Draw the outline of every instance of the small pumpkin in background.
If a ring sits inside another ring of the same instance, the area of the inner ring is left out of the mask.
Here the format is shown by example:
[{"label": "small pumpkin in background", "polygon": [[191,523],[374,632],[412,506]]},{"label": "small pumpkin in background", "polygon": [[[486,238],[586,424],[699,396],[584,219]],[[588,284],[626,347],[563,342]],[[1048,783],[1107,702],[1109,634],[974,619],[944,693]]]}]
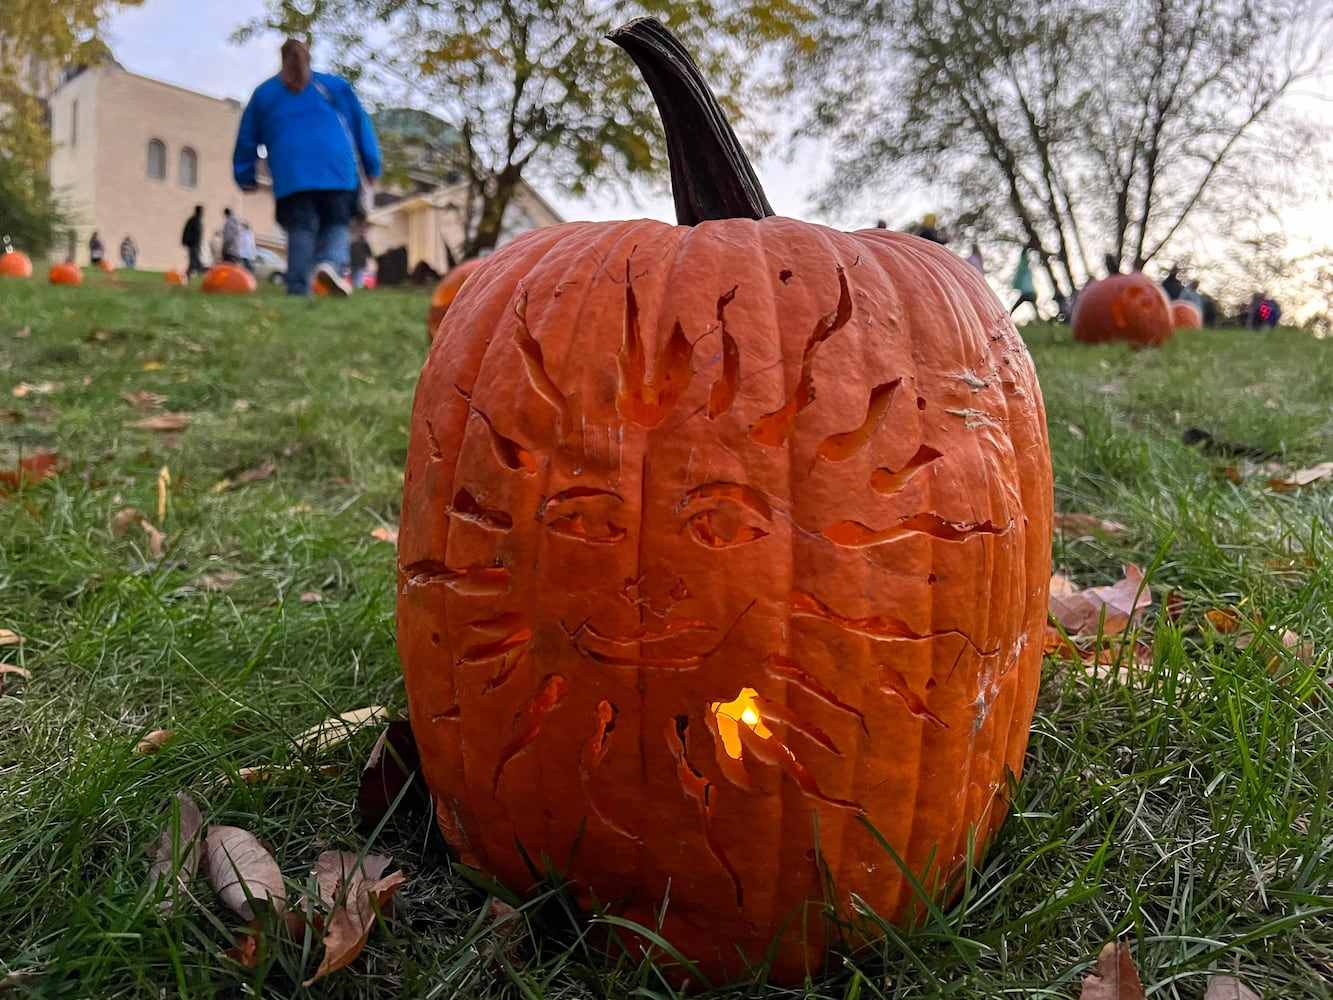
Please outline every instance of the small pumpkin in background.
[{"label": "small pumpkin in background", "polygon": [[83,276],[80,267],[72,261],[67,261],[51,266],[48,277],[51,284],[56,285],[77,286],[82,284]]},{"label": "small pumpkin in background", "polygon": [[32,273],[32,263],[27,254],[13,249],[6,244],[5,252],[0,253],[0,275],[15,277],[30,277]]},{"label": "small pumpkin in background", "polygon": [[101,271],[109,273],[114,271],[115,267],[109,258],[104,257],[98,262],[98,267]]},{"label": "small pumpkin in background", "polygon": [[[848,924],[853,939],[883,933],[859,907],[900,923],[922,915],[922,897],[952,898],[1006,816],[1009,775],[1020,774],[1039,682],[1050,578],[1053,480],[1041,394],[1026,346],[984,278],[959,257],[913,236],[880,229],[846,233],[774,215],[738,142],[688,54],[660,23],[642,18],[611,34],[643,70],[666,125],[679,226],[651,220],[565,224],[527,232],[488,257],[440,326],[414,395],[399,538],[397,638],[413,729],[441,831],[463,860],[520,893],[533,889],[547,863],[582,902],[657,931],[712,981],[739,975],[770,954],[773,981],[792,984],[815,970]],[[622,929],[619,940],[634,949],[652,947]]]},{"label": "small pumpkin in background", "polygon": [[427,326],[428,338],[433,341],[440,322],[451,305],[465,281],[477,268],[481,262],[481,258],[471,258],[453,267],[441,278],[432,295],[427,318]]},{"label": "small pumpkin in background", "polygon": [[202,292],[209,293],[244,294],[254,293],[257,286],[253,275],[242,267],[229,263],[220,263],[212,266],[205,272],[201,284]]},{"label": "small pumpkin in background", "polygon": [[1114,274],[1090,282],[1078,293],[1071,319],[1074,341],[1086,344],[1125,340],[1135,347],[1158,346],[1171,338],[1173,329],[1169,300],[1158,285],[1139,272],[1127,274]]},{"label": "small pumpkin in background", "polygon": [[1201,309],[1194,303],[1182,300],[1173,300],[1170,305],[1172,324],[1175,329],[1201,329],[1203,325],[1203,318]]},{"label": "small pumpkin in background", "polygon": [[164,281],[166,284],[183,286],[188,284],[188,276],[186,273],[176,269],[172,269],[164,272]]}]

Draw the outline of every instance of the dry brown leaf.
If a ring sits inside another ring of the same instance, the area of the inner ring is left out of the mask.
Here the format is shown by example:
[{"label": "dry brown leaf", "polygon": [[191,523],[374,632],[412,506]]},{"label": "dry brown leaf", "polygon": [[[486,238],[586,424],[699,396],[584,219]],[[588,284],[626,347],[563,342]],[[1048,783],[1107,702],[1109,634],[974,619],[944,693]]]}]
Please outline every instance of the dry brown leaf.
[{"label": "dry brown leaf", "polygon": [[34,483],[54,475],[66,465],[57,453],[40,451],[21,459],[13,470],[0,470],[0,497],[26,483]]},{"label": "dry brown leaf", "polygon": [[314,975],[303,984],[308,987],[317,980],[350,964],[362,951],[370,934],[377,913],[402,885],[406,876],[401,870],[382,876],[391,861],[387,857],[372,855],[361,858],[352,852],[328,851],[321,854],[312,868],[322,901],[332,908],[325,922],[324,955]]},{"label": "dry brown leaf", "polygon": [[276,470],[276,463],[272,461],[266,461],[260,465],[238,474],[235,479],[227,478],[222,479],[212,487],[212,492],[218,493],[231,491],[245,484],[270,478]]},{"label": "dry brown leaf", "polygon": [[0,628],[0,646],[21,645],[25,639],[17,633],[7,628]]},{"label": "dry brown leaf", "polygon": [[1235,975],[1215,975],[1210,978],[1203,1000],[1261,1000],[1260,996]]},{"label": "dry brown leaf", "polygon": [[24,668],[11,664],[0,664],[0,694],[4,693],[5,685],[4,680],[6,675],[15,675],[25,680],[31,679],[31,672]]},{"label": "dry brown leaf", "polygon": [[1055,531],[1064,534],[1096,534],[1119,535],[1129,530],[1126,526],[1116,521],[1098,518],[1094,515],[1083,513],[1055,513],[1053,525]]},{"label": "dry brown leaf", "polygon": [[213,574],[204,574],[191,581],[189,585],[201,589],[217,591],[229,591],[242,576],[236,571],[224,570]]},{"label": "dry brown leaf", "polygon": [[398,536],[398,527],[378,526],[371,531],[371,536],[376,539],[390,543],[396,544]]},{"label": "dry brown leaf", "polygon": [[1095,970],[1084,978],[1080,1000],[1147,1000],[1128,943],[1121,941],[1112,941],[1105,945],[1098,957]]},{"label": "dry brown leaf", "polygon": [[1059,573],[1053,576],[1051,582],[1050,613],[1069,635],[1110,634],[1120,633],[1140,619],[1144,610],[1151,605],[1151,594],[1140,568],[1130,563],[1125,569],[1125,578],[1112,585],[1069,590],[1074,585]]},{"label": "dry brown leaf", "polygon": [[298,598],[299,602],[304,603],[314,603],[324,601],[322,593],[312,591],[303,593]]},{"label": "dry brown leaf", "polygon": [[113,537],[121,537],[133,526],[138,525],[148,538],[148,547],[151,555],[156,558],[162,555],[165,543],[165,534],[148,521],[144,514],[136,508],[127,507],[115,513],[108,525],[108,529]]},{"label": "dry brown leaf", "polygon": [[176,731],[172,729],[157,729],[146,734],[135,746],[134,753],[145,755],[154,755],[176,736]]},{"label": "dry brown leaf", "polygon": [[293,742],[299,750],[306,752],[322,753],[346,741],[350,736],[363,727],[387,718],[388,711],[384,706],[374,705],[343,713],[336,717],[327,719],[294,738]]},{"label": "dry brown leaf", "polygon": [[1333,462],[1323,462],[1311,467],[1298,470],[1284,477],[1274,477],[1269,480],[1269,488],[1279,492],[1285,492],[1305,486],[1315,482],[1333,477]]},{"label": "dry brown leaf", "polygon": [[30,395],[47,395],[59,391],[61,385],[48,381],[36,383],[29,383],[21,381],[12,388],[11,393],[16,398],[25,398]]},{"label": "dry brown leaf", "polygon": [[153,862],[150,871],[150,885],[155,887],[162,881],[168,882],[165,895],[158,907],[164,911],[170,909],[180,894],[186,891],[188,884],[196,875],[201,855],[200,832],[203,825],[202,815],[197,805],[187,793],[179,792],[176,797],[177,808],[173,809],[169,824],[163,831],[152,854]]},{"label": "dry brown leaf", "polygon": [[222,953],[225,957],[247,969],[253,969],[257,967],[259,959],[260,947],[263,935],[257,920],[253,921],[238,933],[236,944]]},{"label": "dry brown leaf", "polygon": [[128,423],[124,426],[131,429],[154,431],[177,431],[182,430],[189,426],[193,418],[193,414],[181,412],[168,412]]},{"label": "dry brown leaf", "polygon": [[525,936],[526,929],[516,908],[500,899],[492,897],[487,904],[488,915],[495,925],[495,932],[487,937],[480,945],[481,953],[486,959],[492,959],[498,954],[502,954],[511,965],[518,964],[519,958],[518,952]]},{"label": "dry brown leaf", "polygon": [[205,868],[209,882],[220,899],[243,919],[252,920],[256,917],[251,901],[265,902],[279,913],[286,909],[286,892],[279,865],[253,834],[236,826],[208,826],[204,840]]},{"label": "dry brown leaf", "polygon": [[133,408],[139,410],[156,409],[166,403],[166,397],[160,394],[144,390],[134,392],[122,391],[119,395]]}]

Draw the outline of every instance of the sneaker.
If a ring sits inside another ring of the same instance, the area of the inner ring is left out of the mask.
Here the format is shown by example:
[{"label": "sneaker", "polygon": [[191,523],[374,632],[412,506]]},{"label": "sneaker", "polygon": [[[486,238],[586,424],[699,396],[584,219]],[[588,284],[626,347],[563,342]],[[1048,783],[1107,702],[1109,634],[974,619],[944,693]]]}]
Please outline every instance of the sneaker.
[{"label": "sneaker", "polygon": [[331,264],[322,261],[316,268],[312,283],[314,290],[318,294],[340,297],[345,297],[351,294],[351,289],[347,282],[341,277]]}]

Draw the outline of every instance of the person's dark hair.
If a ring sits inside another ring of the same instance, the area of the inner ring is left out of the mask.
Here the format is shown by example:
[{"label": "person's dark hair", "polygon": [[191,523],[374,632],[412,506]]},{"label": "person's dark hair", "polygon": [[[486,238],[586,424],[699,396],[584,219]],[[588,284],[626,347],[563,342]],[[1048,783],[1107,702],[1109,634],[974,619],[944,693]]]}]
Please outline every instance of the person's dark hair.
[{"label": "person's dark hair", "polygon": [[197,204],[195,207],[195,214],[202,214],[204,210],[204,206],[201,204]]},{"label": "person's dark hair", "polygon": [[285,88],[294,93],[301,93],[309,83],[311,76],[311,59],[309,50],[306,44],[298,39],[288,38],[281,47],[282,67],[279,77]]}]

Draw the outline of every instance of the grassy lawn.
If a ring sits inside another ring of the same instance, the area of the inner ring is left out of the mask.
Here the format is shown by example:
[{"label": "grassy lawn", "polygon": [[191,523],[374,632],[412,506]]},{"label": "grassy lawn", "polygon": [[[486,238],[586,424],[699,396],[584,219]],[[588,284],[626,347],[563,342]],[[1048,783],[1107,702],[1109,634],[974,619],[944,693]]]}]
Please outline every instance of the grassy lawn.
[{"label": "grassy lawn", "polygon": [[[373,532],[396,525],[412,391],[424,353],[428,291],[373,291],[342,301],[290,301],[276,289],[237,299],[164,286],[159,274],[90,273],[81,289],[8,279],[0,287],[0,471],[41,449],[60,453],[64,469],[0,499],[0,626],[24,641],[0,645],[0,663],[28,670],[0,677],[0,997],[645,997],[674,995],[656,968],[602,960],[554,893],[507,914],[457,873],[425,812],[400,807],[369,830],[357,824],[359,772],[378,736],[374,726],[324,750],[296,738],[331,715],[368,706],[406,707],[393,641],[394,547]],[[1015,812],[960,902],[873,950],[834,958],[830,973],[800,989],[732,988],[717,995],[780,997],[1073,997],[1104,942],[1126,936],[1151,997],[1201,998],[1210,974],[1235,970],[1265,996],[1333,997],[1333,834],[1325,824],[1333,778],[1333,561],[1333,478],[1285,491],[1269,481],[1333,458],[1333,344],[1295,332],[1187,331],[1159,351],[1074,347],[1066,328],[1034,325],[1025,330],[1045,392],[1055,464],[1057,509],[1115,520],[1126,530],[1057,536],[1055,566],[1083,587],[1116,582],[1129,562],[1146,568],[1154,599],[1140,634],[1149,651],[1091,672],[1079,661],[1049,659]],[[327,848],[388,854],[408,881],[352,966],[304,989],[321,958],[318,937],[277,935],[250,970],[224,955],[241,923],[204,888],[164,918],[149,887],[149,856],[178,790],[192,793],[208,822],[247,828],[273,850],[295,897],[310,886],[309,865]],[[1185,446],[1180,437],[1187,426],[1279,456],[1274,466]],[[177,735],[155,756],[134,751],[144,735],[166,727]],[[164,414],[188,414],[175,431],[130,426]],[[127,507],[166,536],[159,553]],[[1254,640],[1238,644],[1228,611],[1237,610]],[[271,767],[266,780],[246,781],[242,768]]]}]

